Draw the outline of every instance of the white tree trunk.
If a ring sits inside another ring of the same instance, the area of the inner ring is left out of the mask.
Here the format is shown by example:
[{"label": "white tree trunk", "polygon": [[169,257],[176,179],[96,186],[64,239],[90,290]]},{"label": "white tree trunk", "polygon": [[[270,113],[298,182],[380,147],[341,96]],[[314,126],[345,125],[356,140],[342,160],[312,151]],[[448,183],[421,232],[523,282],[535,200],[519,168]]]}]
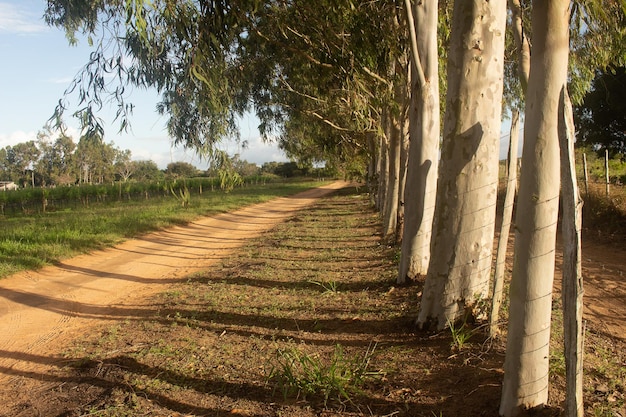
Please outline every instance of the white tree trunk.
[{"label": "white tree trunk", "polygon": [[564,315],[564,345],[566,368],[566,393],[565,412],[567,417],[583,417],[584,413],[583,400],[583,361],[584,339],[583,308],[582,248],[581,241],[582,217],[582,204],[576,179],[574,145],[575,140],[573,114],[571,102],[567,93],[567,87],[563,85],[559,122],[562,183],[562,206],[563,210],[562,221],[563,253],[562,290],[562,296]]},{"label": "white tree trunk", "polygon": [[405,74],[406,90],[404,95],[403,93],[403,102],[401,114],[401,137],[400,160],[400,181],[399,192],[398,215],[396,230],[396,244],[400,246],[403,237],[405,220],[405,194],[407,174],[407,167],[409,155],[409,114],[408,110],[410,98],[409,97],[410,86],[409,67],[407,62],[405,66],[406,76]]},{"label": "white tree trunk", "polygon": [[419,327],[428,327],[433,323],[440,329],[460,317],[480,299],[488,298],[489,289],[496,209],[503,80],[504,40],[506,13],[506,3],[481,0],[468,0],[454,2],[451,42],[448,57],[448,85],[444,129],[433,230],[430,262],[417,321]]},{"label": "white tree trunk", "polygon": [[383,236],[387,237],[393,234],[396,230],[397,218],[397,213],[399,201],[400,171],[401,132],[400,120],[390,114],[388,118],[389,125],[387,130],[389,133],[387,167],[387,184],[383,216]]},{"label": "white tree trunk", "polygon": [[388,165],[388,184],[385,209],[383,216],[383,236],[388,237],[395,234],[398,223],[398,215],[400,203],[401,177],[401,161],[403,134],[404,109],[407,95],[406,87],[407,83],[407,61],[406,56],[401,56],[394,63],[395,80],[393,88],[393,97],[396,105],[397,111],[388,111],[389,152]]},{"label": "white tree trunk", "polygon": [[[490,336],[495,336],[499,330],[498,326],[499,312],[502,300],[505,264],[515,195],[517,187],[519,121],[519,111],[513,110],[510,134],[510,144],[507,171],[507,185],[503,210],[503,217],[496,258],[496,264],[494,276],[493,294],[490,318]],[[518,74],[524,95],[527,89],[530,67],[530,46],[523,28],[523,18],[521,5],[519,0],[509,0],[508,4],[511,11],[511,24],[515,42],[518,52]]]},{"label": "white tree trunk", "polygon": [[518,143],[519,141],[519,112],[514,110],[512,116],[512,120],[510,132],[510,142],[508,158],[508,168],[507,183],[502,218],[503,216],[497,250],[494,278],[492,306],[490,316],[490,334],[493,338],[498,332],[498,327],[499,313],[502,300],[506,256],[507,250],[517,182]]},{"label": "white tree trunk", "polygon": [[606,149],[605,152],[605,176],[606,192],[606,196],[609,197],[610,195],[610,184],[609,163],[609,158],[608,149]]},{"label": "white tree trunk", "polygon": [[[383,120],[384,131],[385,133],[378,135],[379,145],[378,181],[377,200],[376,206],[380,214],[384,213],[385,208],[384,205],[387,199],[385,199],[388,181],[388,159],[389,155],[388,148],[389,146],[386,134],[386,121]],[[382,119],[385,119],[384,115]]]},{"label": "white tree trunk", "polygon": [[379,161],[378,154],[379,153],[377,140],[375,135],[371,132],[366,134],[366,139],[368,148],[369,158],[367,181],[367,186],[370,191],[369,198],[370,196],[370,202],[374,207],[376,204],[376,198],[378,182],[378,169],[377,169]]},{"label": "white tree trunk", "polygon": [[[430,257],[430,245],[436,193],[439,152],[440,124],[437,35],[438,7],[437,2],[417,2],[414,6],[408,9],[415,18],[414,28],[415,32],[411,71],[411,94],[409,110],[409,132],[410,140],[405,193],[405,223],[403,233],[398,283],[404,283],[407,277],[411,279],[426,273]],[[420,80],[419,71],[424,79]]]},{"label": "white tree trunk", "polygon": [[517,416],[525,409],[544,406],[548,397],[549,345],[556,234],[558,216],[560,175],[558,125],[558,117],[561,89],[566,82],[569,45],[568,27],[569,19],[569,0],[554,0],[533,3],[532,19],[533,43],[531,66],[526,103],[523,159],[516,215],[515,261],[510,291],[510,309],[503,386],[500,413],[505,416]]}]

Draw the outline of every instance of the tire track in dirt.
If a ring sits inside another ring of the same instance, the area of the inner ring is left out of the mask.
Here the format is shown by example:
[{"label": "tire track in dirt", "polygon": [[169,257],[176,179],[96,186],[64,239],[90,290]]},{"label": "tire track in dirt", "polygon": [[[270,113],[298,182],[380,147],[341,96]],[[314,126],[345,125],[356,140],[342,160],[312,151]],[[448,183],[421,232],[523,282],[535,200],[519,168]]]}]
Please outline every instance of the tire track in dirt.
[{"label": "tire track in dirt", "polygon": [[172,228],[127,241],[115,247],[66,260],[53,267],[19,273],[0,281],[0,382],[18,382],[22,378],[44,378],[55,364],[63,360],[59,351],[65,343],[93,326],[111,321],[140,319],[152,306],[147,306],[139,301],[152,294],[164,291],[168,285],[180,281],[222,259],[250,239],[256,237],[320,198],[346,186],[345,181],[331,184],[290,196],[247,207],[237,211],[199,219],[184,226]]}]

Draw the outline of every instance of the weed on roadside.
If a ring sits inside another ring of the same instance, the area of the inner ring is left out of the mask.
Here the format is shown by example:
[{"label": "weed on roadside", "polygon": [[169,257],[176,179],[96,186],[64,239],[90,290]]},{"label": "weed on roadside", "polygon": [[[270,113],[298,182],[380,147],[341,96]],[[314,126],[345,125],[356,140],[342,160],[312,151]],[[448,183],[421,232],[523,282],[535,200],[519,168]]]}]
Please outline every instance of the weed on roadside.
[{"label": "weed on roadside", "polygon": [[277,350],[275,361],[268,375],[268,382],[281,391],[285,399],[292,397],[304,399],[313,396],[323,397],[324,406],[328,405],[329,400],[335,400],[340,403],[351,402],[354,395],[359,393],[367,378],[380,374],[369,370],[370,362],[375,350],[375,346],[368,348],[364,355],[347,356],[344,352],[344,348],[337,344],[329,360],[325,360],[316,354],[311,355],[301,351],[296,346]]}]

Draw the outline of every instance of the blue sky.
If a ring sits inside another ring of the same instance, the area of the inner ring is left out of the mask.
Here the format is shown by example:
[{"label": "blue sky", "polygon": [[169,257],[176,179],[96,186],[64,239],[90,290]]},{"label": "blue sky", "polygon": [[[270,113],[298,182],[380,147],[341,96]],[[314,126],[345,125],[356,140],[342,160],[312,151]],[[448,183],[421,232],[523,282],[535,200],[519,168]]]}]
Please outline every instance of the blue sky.
[{"label": "blue sky", "polygon": [[[44,0],[0,0],[0,56],[2,60],[0,67],[0,148],[35,139],[38,131],[42,130],[46,122],[52,114],[55,106],[75,75],[87,61],[91,50],[85,41],[70,47],[62,30],[48,27],[42,18],[46,3]],[[131,150],[135,160],[151,159],[163,168],[170,162],[180,161],[189,162],[202,169],[207,165],[190,151],[172,148],[165,127],[166,119],[156,113],[155,108],[158,98],[155,92],[134,90],[129,100],[136,106],[131,120],[132,132],[118,134],[119,125],[113,122],[115,111],[113,107],[104,109],[99,115],[105,122],[105,142],[114,142],[118,148]],[[286,161],[284,154],[274,146],[263,144],[256,128],[257,122],[254,117],[246,117],[240,123],[241,138],[249,143],[248,149],[240,150],[236,144],[227,143],[220,146],[231,154],[240,153],[242,158],[258,164],[270,161]],[[79,140],[78,124],[68,117],[69,131],[75,142]]]}]

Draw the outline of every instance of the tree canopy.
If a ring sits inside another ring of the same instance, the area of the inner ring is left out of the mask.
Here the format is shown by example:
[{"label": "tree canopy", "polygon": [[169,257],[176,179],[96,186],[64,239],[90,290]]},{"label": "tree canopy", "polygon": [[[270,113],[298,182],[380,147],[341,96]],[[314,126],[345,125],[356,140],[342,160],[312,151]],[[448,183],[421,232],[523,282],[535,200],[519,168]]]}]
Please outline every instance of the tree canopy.
[{"label": "tree canopy", "polygon": [[583,144],[600,147],[609,150],[612,154],[619,153],[626,154],[626,104],[624,100],[626,93],[626,68],[622,67],[616,68],[611,67],[604,70],[598,70],[592,85],[592,89],[584,98],[583,102],[575,108],[576,126],[579,131],[578,138]]}]

